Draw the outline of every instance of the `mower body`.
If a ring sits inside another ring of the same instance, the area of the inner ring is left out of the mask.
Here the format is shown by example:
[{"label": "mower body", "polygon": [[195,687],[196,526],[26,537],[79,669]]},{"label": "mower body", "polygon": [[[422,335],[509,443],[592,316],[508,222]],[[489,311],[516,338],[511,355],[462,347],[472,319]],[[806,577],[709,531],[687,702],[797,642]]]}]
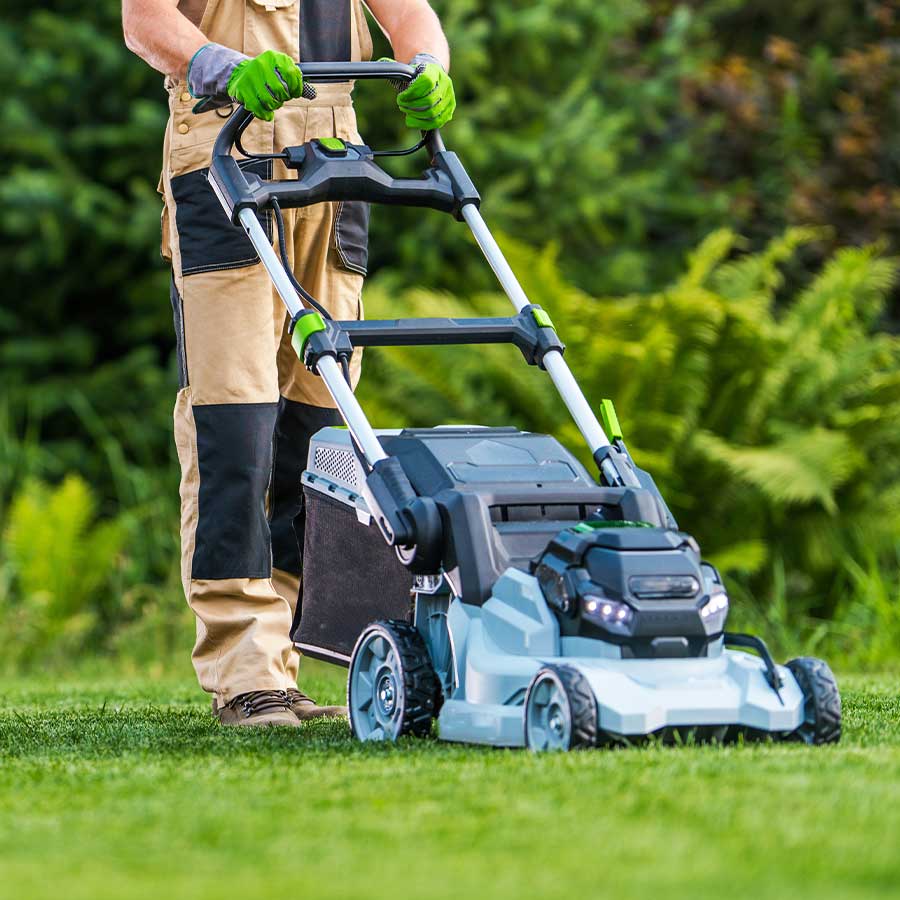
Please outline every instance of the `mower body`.
[{"label": "mower body", "polygon": [[[712,595],[725,593],[714,569],[701,561],[695,541],[676,529],[667,508],[653,488],[600,488],[575,458],[551,436],[477,426],[377,432],[384,447],[400,460],[416,491],[437,501],[448,537],[443,570],[428,576],[412,576],[378,534],[361,489],[364,477],[346,430],[328,427],[315,436],[303,480],[307,514],[304,587],[294,638],[303,653],[350,665],[355,640],[370,621],[406,619],[419,631],[442,689],[438,731],[442,739],[500,746],[523,746],[526,692],[539,669],[557,665],[572,667],[584,676],[596,700],[599,731],[606,740],[623,741],[685,729],[719,739],[740,733],[787,734],[797,728],[803,718],[804,694],[791,672],[778,666],[775,686],[762,658],[724,647],[725,604],[706,616]],[[603,602],[592,619],[583,611],[599,600],[628,607],[630,622],[602,622]],[[348,545],[363,555],[347,566]]]},{"label": "mower body", "polygon": [[[224,124],[212,150],[208,180],[229,221],[242,227],[290,315],[292,345],[306,368],[320,376],[347,429],[325,428],[312,439],[302,483],[304,507],[293,523],[303,546],[303,587],[291,636],[303,653],[349,665],[348,698],[351,730],[360,740],[395,740],[405,734],[428,735],[437,716],[442,738],[541,750],[578,748],[685,729],[702,736],[761,733],[816,743],[833,743],[840,738],[841,700],[833,674],[823,660],[798,657],[779,669],[758,637],[724,631],[729,599],[715,567],[703,562],[696,542],[679,529],[650,475],[633,463],[611,401],[600,400],[598,417],[564,359],[565,347],[547,311],[530,302],[479,211],[480,196],[456,154],[447,149],[437,128],[408,150],[377,151],[363,144],[316,140],[252,158],[279,160],[291,177],[263,179],[241,167],[241,137],[254,115],[240,105]],[[297,280],[288,257],[281,210],[349,200],[436,209],[465,222],[515,311],[514,316],[337,321]],[[360,347],[478,345],[510,344],[550,378],[596,466],[597,480],[553,437],[506,428],[456,427],[378,432],[373,428],[350,386],[349,361]],[[303,77],[310,84],[374,79],[409,85],[421,72],[414,67],[385,59],[378,62],[303,62]],[[419,177],[396,178],[380,166],[378,157],[410,154],[425,149],[430,162]],[[272,210],[280,257],[259,216]],[[755,648],[758,657],[725,648]]]},{"label": "mower body", "polygon": [[536,578],[511,568],[498,582],[490,600],[480,608],[454,600],[448,606],[447,624],[453,651],[452,689],[439,714],[439,735],[445,740],[515,747],[525,745],[524,715],[526,691],[538,671],[550,664],[574,667],[585,677],[596,699],[599,729],[606,740],[626,742],[655,734],[666,737],[682,730],[721,740],[741,734],[790,734],[800,725],[804,712],[804,695],[792,674],[785,667],[777,667],[782,683],[777,694],[767,680],[765,666],[757,656],[724,648],[722,637],[711,643],[702,657],[623,659],[622,647],[599,639],[561,636],[558,619],[545,600]]}]

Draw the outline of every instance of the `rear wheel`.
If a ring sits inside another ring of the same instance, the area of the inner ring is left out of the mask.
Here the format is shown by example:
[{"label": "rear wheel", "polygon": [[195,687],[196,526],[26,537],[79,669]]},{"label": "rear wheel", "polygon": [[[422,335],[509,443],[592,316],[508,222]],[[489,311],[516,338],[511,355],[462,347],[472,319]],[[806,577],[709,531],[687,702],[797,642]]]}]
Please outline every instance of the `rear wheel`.
[{"label": "rear wheel", "polygon": [[790,660],[786,665],[796,679],[805,698],[803,723],[787,738],[811,744],[821,744],[836,743],[840,740],[842,715],[840,694],[834,675],[826,662],[820,659],[807,657]]},{"label": "rear wheel", "polygon": [[541,752],[596,747],[598,738],[598,717],[596,701],[587,679],[578,670],[568,666],[545,666],[535,675],[528,689],[525,700],[525,743],[528,749]]},{"label": "rear wheel", "polygon": [[348,702],[351,730],[359,740],[395,740],[404,734],[428,735],[439,701],[440,687],[424,642],[415,627],[403,620],[385,620],[372,623],[360,637],[352,654],[348,682]]}]

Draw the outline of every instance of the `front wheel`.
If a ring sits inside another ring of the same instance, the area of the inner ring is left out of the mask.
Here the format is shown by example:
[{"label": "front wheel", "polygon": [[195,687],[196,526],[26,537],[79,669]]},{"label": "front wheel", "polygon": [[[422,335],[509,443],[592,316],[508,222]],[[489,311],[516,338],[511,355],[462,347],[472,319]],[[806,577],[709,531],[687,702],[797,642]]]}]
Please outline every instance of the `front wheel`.
[{"label": "front wheel", "polygon": [[359,638],[352,654],[348,682],[348,702],[351,730],[358,740],[383,740],[396,741],[401,735],[410,733],[420,737],[429,733],[440,695],[440,685],[431,663],[424,641],[413,625],[401,620],[383,620],[371,624]]},{"label": "front wheel", "polygon": [[790,733],[787,738],[814,745],[836,743],[840,740],[842,723],[841,699],[835,677],[827,663],[820,659],[809,657],[791,659],[786,665],[797,681],[804,696],[804,719],[795,731]]},{"label": "front wheel", "polygon": [[528,749],[540,752],[596,747],[598,739],[598,716],[596,700],[587,679],[574,667],[548,665],[537,672],[528,689],[525,700],[525,744]]}]

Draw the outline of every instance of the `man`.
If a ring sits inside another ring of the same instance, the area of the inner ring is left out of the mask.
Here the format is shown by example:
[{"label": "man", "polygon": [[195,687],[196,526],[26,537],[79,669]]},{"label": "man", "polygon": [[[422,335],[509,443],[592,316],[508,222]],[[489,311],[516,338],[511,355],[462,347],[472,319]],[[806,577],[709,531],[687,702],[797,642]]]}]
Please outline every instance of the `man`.
[{"label": "man", "polygon": [[[193,660],[201,686],[213,695],[213,710],[224,725],[295,725],[314,716],[346,714],[343,708],[319,706],[297,689],[299,657],[289,638],[300,586],[302,520],[300,484],[312,433],[339,420],[321,380],[305,370],[291,349],[285,312],[247,236],[228,221],[205,179],[213,142],[235,102],[242,103],[257,116],[242,138],[247,152],[269,152],[316,138],[337,137],[359,143],[349,84],[318,85],[316,100],[302,99],[303,80],[295,61],[361,60],[371,58],[371,41],[361,0],[123,0],[123,27],[127,46],[166,77],[170,108],[160,189],[164,197],[163,255],[172,261],[172,296],[181,382],[175,409],[175,437],[181,469],[182,581],[198,625]],[[367,262],[368,207],[346,201],[284,212],[288,253],[298,281],[339,320],[361,317],[361,290]],[[369,0],[369,8],[390,40],[396,57],[421,67],[421,73],[397,100],[410,128],[438,128],[451,118],[456,103],[448,74],[449,52],[439,21],[425,0]],[[281,163],[256,160],[241,164],[265,177],[288,177]],[[194,113],[200,97],[216,109]],[[351,366],[354,386],[360,374],[358,355]]]}]

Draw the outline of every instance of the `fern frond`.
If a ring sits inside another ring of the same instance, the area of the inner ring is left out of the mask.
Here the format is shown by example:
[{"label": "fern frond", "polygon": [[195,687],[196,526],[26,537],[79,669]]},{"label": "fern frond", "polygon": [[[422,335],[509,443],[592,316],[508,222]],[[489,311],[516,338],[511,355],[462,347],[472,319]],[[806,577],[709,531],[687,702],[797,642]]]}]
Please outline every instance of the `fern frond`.
[{"label": "fern frond", "polygon": [[687,271],[678,281],[676,287],[683,289],[697,288],[703,286],[714,271],[729,254],[739,241],[737,234],[731,229],[723,228],[715,231],[708,235],[694,251],[687,258]]},{"label": "fern frond", "polygon": [[708,432],[698,432],[695,437],[695,449],[708,460],[722,464],[732,476],[753,486],[775,502],[788,505],[818,503],[831,513],[836,512],[834,492],[859,465],[860,459],[846,435],[821,428],[803,432],[796,432],[771,445],[760,447],[737,447]]}]

